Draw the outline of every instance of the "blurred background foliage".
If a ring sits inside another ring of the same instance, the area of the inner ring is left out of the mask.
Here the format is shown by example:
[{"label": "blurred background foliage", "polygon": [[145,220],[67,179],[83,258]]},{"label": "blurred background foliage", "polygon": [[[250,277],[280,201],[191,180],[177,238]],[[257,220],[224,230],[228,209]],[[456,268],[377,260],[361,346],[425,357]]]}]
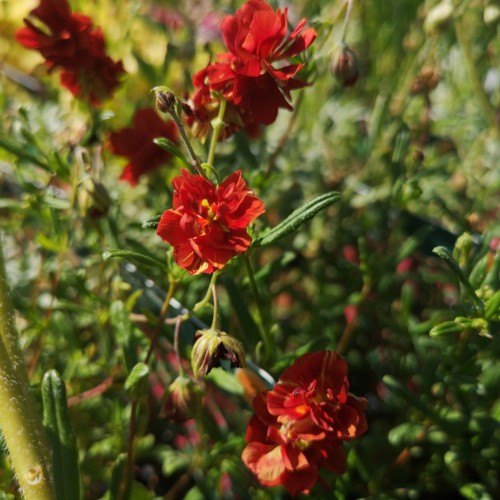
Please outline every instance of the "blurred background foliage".
[{"label": "blurred background foliage", "polygon": [[[305,15],[318,32],[302,75],[312,84],[296,96],[294,113],[281,111],[277,121],[255,142],[240,134],[218,146],[216,165],[223,176],[241,167],[248,183],[266,203],[267,214],[256,223],[255,232],[274,225],[304,202],[331,189],[342,192],[342,199],[278,244],[251,253],[268,316],[264,326],[271,329],[277,350],[272,360],[262,357],[255,332],[260,319],[240,260],[231,264],[220,279],[221,327],[244,342],[249,358],[276,377],[301,353],[327,348],[339,350],[348,361],[352,392],[368,398],[368,433],[348,446],[348,470],[342,477],[322,477],[338,498],[497,498],[500,490],[499,314],[500,72],[500,6],[495,0],[414,0],[354,1],[345,41],[358,54],[359,82],[346,89],[333,78],[332,65],[339,52],[343,18],[340,1],[288,1],[292,27]],[[89,15],[104,31],[110,56],[122,59],[127,73],[114,97],[98,109],[89,109],[60,87],[57,73],[47,74],[40,56],[14,42],[14,33],[35,2],[1,0],[0,13],[0,222],[18,324],[32,382],[37,384],[48,369],[57,369],[67,386],[72,426],[77,436],[85,498],[116,498],[127,447],[131,399],[123,384],[132,367],[145,357],[168,283],[164,269],[144,260],[105,259],[105,251],[125,248],[165,263],[166,245],[141,223],[170,206],[170,181],[180,169],[174,161],[133,188],[117,180],[126,161],[106,150],[108,133],[130,124],[135,108],[153,105],[152,86],[167,85],[182,98],[190,89],[191,76],[222,48],[216,30],[221,17],[242,5],[233,1],[71,1],[72,9]],[[244,435],[251,409],[235,376],[217,369],[202,385],[205,398],[202,422],[172,420],[165,408],[165,389],[178,374],[172,344],[173,327],[166,325],[158,345],[147,392],[139,400],[134,477],[130,498],[288,498],[279,488],[262,490],[241,463]],[[189,309],[205,295],[208,277],[191,278],[179,270],[176,300]],[[204,311],[182,330],[181,349],[188,359],[197,320],[210,324],[211,311]],[[89,177],[102,183],[110,197],[107,213],[97,214]],[[5,498],[15,497],[7,456],[2,455],[0,486]],[[460,271],[431,251],[438,245],[448,249]],[[331,494],[318,485],[310,497],[325,498]],[[194,143],[201,156],[206,157],[207,145]]]}]

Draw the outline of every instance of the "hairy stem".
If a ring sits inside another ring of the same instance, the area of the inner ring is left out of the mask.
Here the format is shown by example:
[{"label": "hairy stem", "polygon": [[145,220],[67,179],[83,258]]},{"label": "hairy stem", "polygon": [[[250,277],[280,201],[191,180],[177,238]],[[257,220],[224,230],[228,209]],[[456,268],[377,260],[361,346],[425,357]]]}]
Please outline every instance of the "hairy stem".
[{"label": "hairy stem", "polygon": [[3,410],[0,414],[0,425],[12,462],[21,491],[26,500],[47,500],[55,498],[52,482],[49,445],[43,428],[41,416],[37,410],[36,403],[30,388],[26,369],[22,353],[18,343],[18,338],[14,323],[14,313],[10,298],[3,258],[2,244],[0,240],[0,406]]}]

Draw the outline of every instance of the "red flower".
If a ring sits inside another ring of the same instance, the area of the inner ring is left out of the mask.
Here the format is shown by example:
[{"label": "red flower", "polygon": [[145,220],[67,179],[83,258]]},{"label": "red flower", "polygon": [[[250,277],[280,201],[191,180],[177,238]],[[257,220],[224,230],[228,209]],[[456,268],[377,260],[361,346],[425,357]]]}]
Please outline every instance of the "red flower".
[{"label": "red flower", "polygon": [[275,11],[262,0],[249,0],[232,16],[228,16],[222,21],[221,28],[223,39],[230,52],[235,58],[232,62],[233,69],[240,75],[257,77],[267,72],[276,80],[286,81],[290,79],[302,68],[304,64],[291,64],[275,68],[272,63],[286,61],[308,48],[316,38],[316,31],[311,28],[304,30],[306,20],[302,19],[294,31],[287,37],[287,9]]},{"label": "red flower", "polygon": [[367,425],[364,411],[366,400],[348,394],[347,366],[344,360],[334,352],[328,350],[302,356],[283,373],[273,390],[258,395],[254,400],[255,413],[248,426],[246,437],[247,444],[242,456],[243,461],[263,485],[272,486],[282,484],[293,496],[299,492],[308,493],[317,480],[319,469],[323,467],[339,475],[345,471],[345,454],[341,441],[356,438],[367,430]]},{"label": "red flower", "polygon": [[110,134],[109,148],[116,154],[127,157],[130,161],[125,167],[119,179],[129,182],[132,186],[136,185],[141,175],[153,171],[171,159],[171,154],[162,149],[153,142],[153,138],[164,137],[173,142],[178,142],[178,133],[176,125],[171,121],[165,122],[150,108],[136,110],[132,126]]},{"label": "red flower", "polygon": [[[262,0],[250,0],[233,15],[226,17],[221,24],[222,35],[229,52],[217,55],[217,62],[211,64],[193,76],[193,83],[198,90],[193,99],[194,117],[207,127],[210,119],[203,112],[210,97],[212,106],[216,111],[209,116],[216,115],[218,98],[211,97],[213,93],[221,94],[236,110],[229,119],[229,127],[222,139],[242,127],[256,135],[259,125],[269,125],[275,121],[279,108],[293,109],[290,103],[292,90],[304,87],[306,83],[294,77],[304,64],[288,64],[287,60],[308,48],[317,36],[313,28],[304,29],[305,20],[301,21],[297,27],[291,34],[287,36],[287,9],[275,11]],[[199,92],[206,98],[199,99]]]},{"label": "red flower", "polygon": [[39,6],[30,12],[31,16],[39,20],[48,30],[43,30],[28,19],[23,20],[27,26],[16,31],[16,39],[27,48],[38,50],[45,59],[45,64],[52,70],[56,68],[62,68],[61,83],[77,97],[88,100],[93,104],[97,104],[103,99],[110,96],[119,84],[119,78],[124,72],[121,61],[116,62],[106,55],[104,37],[101,29],[92,27],[92,20],[87,16],[77,13],[72,13],[66,0],[40,0]]},{"label": "red flower", "polygon": [[174,258],[177,264],[191,274],[210,273],[222,268],[234,256],[245,252],[252,243],[246,229],[251,222],[265,211],[263,203],[248,188],[239,170],[234,173],[218,186],[214,186],[211,182],[198,175],[191,175],[188,171],[183,169],[180,176],[175,177],[172,182],[174,189],[173,208],[164,212],[157,228],[157,234],[165,241],[174,247]]}]

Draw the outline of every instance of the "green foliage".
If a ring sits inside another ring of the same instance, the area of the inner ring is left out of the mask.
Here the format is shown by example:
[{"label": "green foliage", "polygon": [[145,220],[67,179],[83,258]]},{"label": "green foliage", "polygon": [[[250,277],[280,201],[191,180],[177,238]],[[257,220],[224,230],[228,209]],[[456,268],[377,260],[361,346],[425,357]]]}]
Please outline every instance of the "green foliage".
[{"label": "green foliage", "polygon": [[[219,144],[214,164],[222,178],[241,168],[248,184],[266,204],[266,212],[250,230],[254,242],[246,257],[255,272],[250,280],[241,258],[232,259],[217,281],[218,327],[244,344],[249,367],[269,386],[300,354],[326,348],[341,350],[348,363],[351,391],[368,399],[368,433],[346,446],[348,461],[345,475],[321,474],[328,493],[318,484],[310,498],[495,498],[500,490],[500,361],[500,267],[498,194],[500,190],[498,109],[500,104],[498,19],[493,1],[472,2],[425,0],[355,1],[344,41],[359,55],[360,79],[354,88],[342,88],[331,75],[331,61],[342,37],[341,2],[289,2],[295,20],[305,15],[319,33],[300,76],[310,83],[294,101],[294,112],[280,111],[277,121],[253,141],[241,133]],[[218,498],[287,499],[283,488],[262,488],[241,462],[246,427],[253,411],[237,373],[224,362],[199,383],[204,395],[202,412],[186,422],[172,408],[168,387],[183,369],[189,377],[189,361],[196,331],[211,326],[213,307],[209,276],[190,276],[173,263],[171,249],[154,234],[162,213],[172,205],[171,179],[190,164],[185,150],[162,137],[155,142],[175,159],[141,180],[136,188],[118,180],[126,161],[106,148],[110,132],[129,126],[136,108],[155,106],[150,87],[166,84],[180,98],[192,89],[191,78],[221,48],[219,39],[204,40],[200,27],[203,3],[191,12],[181,1],[167,8],[180,10],[184,25],[176,30],[152,14],[166,2],[80,2],[72,3],[104,29],[110,54],[123,59],[128,72],[119,91],[98,110],[75,101],[33,54],[14,41],[14,33],[31,7],[28,2],[0,3],[0,112],[0,225],[17,322],[34,390],[41,391],[46,428],[54,451],[54,470],[60,498],[78,498],[80,485],[85,498]],[[97,215],[81,202],[87,177],[101,182],[110,198],[106,213]],[[15,498],[12,475],[5,451],[0,452],[0,497]],[[127,463],[132,408],[136,412],[133,467]],[[209,12],[228,12],[244,2],[215,1]],[[196,154],[205,161],[210,146],[193,140]],[[454,6],[442,19],[435,9],[445,4]]]},{"label": "green foliage", "polygon": [[43,422],[52,446],[54,483],[56,490],[56,496],[58,500],[66,500],[83,498],[78,460],[78,450],[75,436],[71,424],[67,407],[66,389],[63,381],[55,370],[50,370],[44,375],[42,383],[42,393],[44,413]]}]

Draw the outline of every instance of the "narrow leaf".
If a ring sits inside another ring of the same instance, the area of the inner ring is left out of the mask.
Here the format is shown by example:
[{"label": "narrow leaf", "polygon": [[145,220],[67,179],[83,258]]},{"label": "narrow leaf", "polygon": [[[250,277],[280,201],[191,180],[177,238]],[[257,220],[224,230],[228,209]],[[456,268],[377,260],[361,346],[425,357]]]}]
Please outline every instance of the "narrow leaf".
[{"label": "narrow leaf", "polygon": [[150,266],[165,268],[166,264],[160,260],[153,257],[136,252],[127,250],[112,249],[114,250],[109,250],[103,253],[103,258],[106,260],[113,258],[126,259],[134,261],[138,263]]},{"label": "narrow leaf", "polygon": [[484,311],[484,307],[483,303],[476,294],[472,286],[469,281],[452,256],[448,249],[442,246],[438,246],[433,249],[433,253],[437,255],[447,263],[452,271],[464,287],[464,288],[471,299],[475,307],[478,312],[483,313]]},{"label": "narrow leaf", "polygon": [[305,222],[313,218],[317,213],[326,208],[341,198],[340,193],[334,191],[322,195],[310,201],[294,211],[289,216],[276,226],[254,241],[253,246],[265,246],[273,243],[293,232]]},{"label": "narrow leaf", "polygon": [[141,395],[146,394],[146,390],[147,378],[149,374],[149,366],[142,362],[138,362],[132,369],[126,380],[124,385],[125,389],[131,397],[135,398],[139,398]]},{"label": "narrow leaf", "polygon": [[73,500],[83,498],[81,486],[76,439],[72,429],[67,407],[66,391],[64,382],[55,370],[51,370],[45,373],[42,383],[43,415],[43,423],[51,443],[53,456],[53,466],[54,482],[56,490],[56,496],[58,500]]},{"label": "narrow leaf", "polygon": [[179,158],[183,162],[185,166],[190,166],[186,159],[177,145],[168,139],[163,137],[153,138],[153,142],[164,150],[171,154],[173,156]]},{"label": "narrow leaf", "polygon": [[142,228],[145,229],[156,229],[163,214],[159,214],[149,218],[142,223]]},{"label": "narrow leaf", "polygon": [[8,151],[18,157],[19,159],[26,160],[44,169],[44,170],[51,171],[51,170],[47,162],[31,153],[27,151],[25,146],[16,144],[9,140],[4,137],[0,137],[0,147]]}]

